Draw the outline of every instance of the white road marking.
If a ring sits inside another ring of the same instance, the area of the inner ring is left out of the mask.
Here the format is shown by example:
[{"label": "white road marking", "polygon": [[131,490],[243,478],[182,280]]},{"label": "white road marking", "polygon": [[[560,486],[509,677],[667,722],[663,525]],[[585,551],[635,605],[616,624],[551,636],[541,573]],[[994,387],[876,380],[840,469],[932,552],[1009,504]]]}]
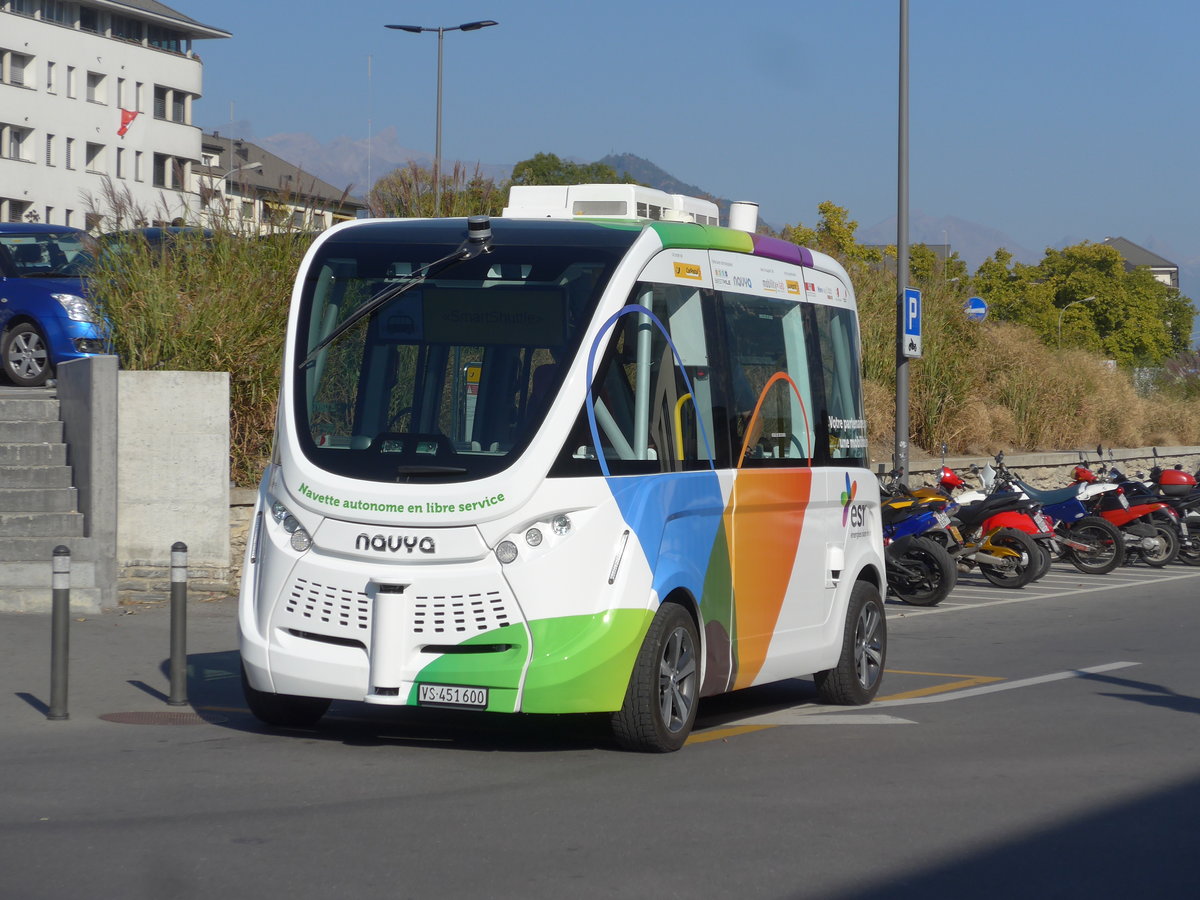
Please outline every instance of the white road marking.
[{"label": "white road marking", "polygon": [[997,587],[988,590],[982,585],[975,592],[974,585],[965,585],[960,589],[957,585],[945,602],[935,607],[926,608],[906,606],[902,604],[889,605],[890,610],[898,614],[889,617],[889,625],[908,618],[940,613],[968,610],[1082,594],[1118,590],[1132,587],[1200,577],[1200,571],[1192,571],[1176,575],[1122,579],[1114,583],[1109,581],[1094,586],[1072,579],[1078,586],[1067,589],[1055,590],[1038,590],[1039,583],[1020,589],[1020,595],[969,603],[956,603],[955,600],[970,600],[977,596],[996,597],[996,593],[1010,590]]},{"label": "white road marking", "polygon": [[953,700],[964,699],[997,692],[1022,688],[1121,669],[1139,665],[1141,663],[1124,661],[1055,673],[1012,681],[1008,681],[928,696],[893,700],[882,700],[873,702],[871,707],[890,707],[946,702]]}]

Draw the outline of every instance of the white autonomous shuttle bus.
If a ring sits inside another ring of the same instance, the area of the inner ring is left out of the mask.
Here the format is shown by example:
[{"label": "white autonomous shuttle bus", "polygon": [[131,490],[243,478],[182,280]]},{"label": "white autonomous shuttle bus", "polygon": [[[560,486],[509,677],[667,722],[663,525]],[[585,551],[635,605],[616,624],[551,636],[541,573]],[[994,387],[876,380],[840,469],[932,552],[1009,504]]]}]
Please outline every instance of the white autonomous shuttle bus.
[{"label": "white autonomous shuttle bus", "polygon": [[619,744],[642,750],[677,750],[691,731],[699,697],[812,673],[824,700],[864,704],[877,692],[885,663],[884,572],[877,486],[867,467],[855,294],[844,269],[830,257],[754,232],[753,211],[744,229],[718,227],[715,204],[630,185],[513,188],[502,219],[360,220],[327,230],[313,243],[298,273],[289,320],[274,455],[263,477],[242,582],[238,622],[248,706],[262,721],[282,725],[315,724],[333,700],[519,713],[610,713]]}]

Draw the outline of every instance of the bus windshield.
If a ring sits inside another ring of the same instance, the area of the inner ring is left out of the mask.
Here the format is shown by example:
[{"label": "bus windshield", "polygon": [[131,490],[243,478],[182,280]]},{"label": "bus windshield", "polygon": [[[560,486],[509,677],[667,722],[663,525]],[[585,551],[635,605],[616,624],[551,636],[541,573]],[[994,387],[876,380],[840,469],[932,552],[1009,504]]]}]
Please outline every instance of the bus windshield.
[{"label": "bus windshield", "polygon": [[[482,478],[506,468],[530,441],[542,421],[613,270],[638,231],[581,224],[550,240],[543,223],[496,222],[492,252],[440,267],[423,278],[421,268],[448,255],[461,240],[461,223],[442,221],[382,222],[353,230],[344,241],[332,235],[309,264],[301,306],[295,359],[312,358],[294,370],[297,429],[305,454],[319,466],[340,475],[383,482],[449,482]],[[321,347],[361,306],[389,288],[407,288]]]}]

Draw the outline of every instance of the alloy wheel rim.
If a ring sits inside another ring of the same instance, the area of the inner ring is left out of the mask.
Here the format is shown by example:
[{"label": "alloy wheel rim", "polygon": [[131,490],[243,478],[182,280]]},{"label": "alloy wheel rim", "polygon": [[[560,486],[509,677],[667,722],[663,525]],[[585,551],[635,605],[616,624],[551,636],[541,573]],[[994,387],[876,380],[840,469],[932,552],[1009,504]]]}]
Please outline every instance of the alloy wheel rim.
[{"label": "alloy wheel rim", "polygon": [[22,377],[28,378],[40,375],[46,366],[47,354],[46,350],[38,336],[32,332],[18,335],[14,340],[10,349],[10,366],[13,372]]},{"label": "alloy wheel rim", "polygon": [[855,669],[858,682],[865,689],[871,688],[879,678],[882,671],[883,655],[881,628],[882,615],[876,604],[868,603],[860,610],[855,631]]},{"label": "alloy wheel rim", "polygon": [[672,631],[665,644],[660,662],[660,715],[663,723],[669,732],[676,733],[683,729],[688,721],[694,703],[697,673],[695,647],[691,634],[685,627],[679,626]]}]

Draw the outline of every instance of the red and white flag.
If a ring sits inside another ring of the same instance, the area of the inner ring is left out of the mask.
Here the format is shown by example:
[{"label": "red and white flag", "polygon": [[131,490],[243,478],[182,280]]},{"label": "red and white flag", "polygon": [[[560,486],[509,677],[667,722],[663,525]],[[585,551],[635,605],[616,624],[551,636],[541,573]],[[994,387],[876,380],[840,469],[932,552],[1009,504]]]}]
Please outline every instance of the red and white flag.
[{"label": "red and white flag", "polygon": [[129,127],[139,113],[136,111],[121,109],[121,123],[117,132],[118,136],[124,136],[128,130]]}]

